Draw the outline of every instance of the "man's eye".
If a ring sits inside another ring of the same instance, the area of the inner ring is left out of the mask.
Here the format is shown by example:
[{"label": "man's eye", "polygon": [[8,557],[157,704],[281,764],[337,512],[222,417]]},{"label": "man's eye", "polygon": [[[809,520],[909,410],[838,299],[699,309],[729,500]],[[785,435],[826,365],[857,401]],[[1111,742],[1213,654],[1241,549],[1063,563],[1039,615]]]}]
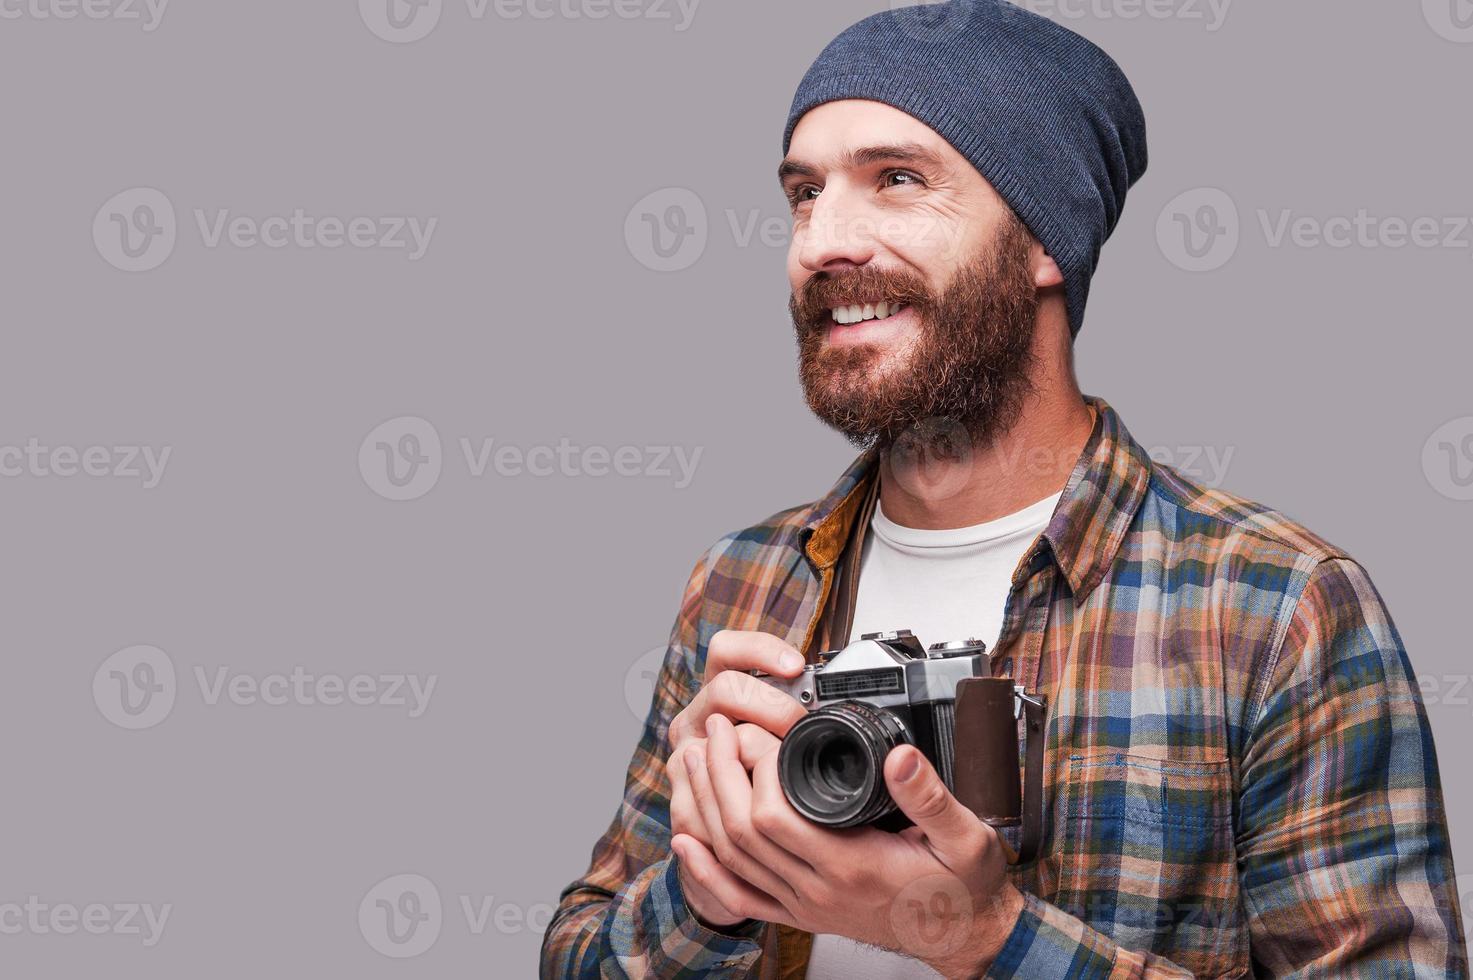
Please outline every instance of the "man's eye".
[{"label": "man's eye", "polygon": [[805,184],[797,187],[789,194],[789,201],[791,205],[796,206],[800,204],[812,201],[818,194],[821,190],[817,186],[810,184]]},{"label": "man's eye", "polygon": [[[887,186],[900,186],[911,185],[920,186],[924,183],[919,176],[909,171],[901,170],[887,170],[881,176],[882,182]],[[899,180],[898,184],[891,181]]]}]

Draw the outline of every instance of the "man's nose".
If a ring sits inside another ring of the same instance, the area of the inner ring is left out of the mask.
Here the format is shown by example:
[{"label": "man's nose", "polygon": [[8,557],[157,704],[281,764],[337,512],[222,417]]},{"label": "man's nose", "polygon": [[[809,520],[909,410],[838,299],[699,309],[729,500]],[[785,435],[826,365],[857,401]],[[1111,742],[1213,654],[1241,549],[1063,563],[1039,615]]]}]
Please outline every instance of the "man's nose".
[{"label": "man's nose", "polygon": [[823,191],[814,201],[809,221],[802,231],[799,252],[799,263],[811,272],[830,271],[847,265],[860,266],[867,264],[875,255],[874,230],[850,199],[846,201],[839,190],[831,186]]}]

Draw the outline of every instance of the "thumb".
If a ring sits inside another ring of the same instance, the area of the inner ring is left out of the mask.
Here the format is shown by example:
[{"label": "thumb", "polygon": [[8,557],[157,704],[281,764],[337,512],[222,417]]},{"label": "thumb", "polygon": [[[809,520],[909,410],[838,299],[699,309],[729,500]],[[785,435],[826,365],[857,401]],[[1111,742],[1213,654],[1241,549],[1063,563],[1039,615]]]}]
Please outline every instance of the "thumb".
[{"label": "thumb", "polygon": [[885,760],[884,773],[888,789],[896,804],[926,836],[932,849],[949,867],[953,860],[964,861],[976,851],[976,838],[983,832],[980,819],[956,799],[923,753],[913,746],[903,745],[891,751]]}]

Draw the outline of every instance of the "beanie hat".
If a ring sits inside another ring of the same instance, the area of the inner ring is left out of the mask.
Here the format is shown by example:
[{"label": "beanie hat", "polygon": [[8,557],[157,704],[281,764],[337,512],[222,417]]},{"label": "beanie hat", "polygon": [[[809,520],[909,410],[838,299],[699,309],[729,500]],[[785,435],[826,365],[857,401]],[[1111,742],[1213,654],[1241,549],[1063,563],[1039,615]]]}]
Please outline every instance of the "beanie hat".
[{"label": "beanie hat", "polygon": [[867,17],[845,30],[823,50],[798,86],[782,139],[785,156],[799,119],[818,104],[841,99],[867,99],[889,104],[923,122],[945,139],[991,183],[1058,265],[1062,272],[1071,333],[1076,336],[1082,324],[1089,285],[1102,247],[1118,221],[1128,190],[1147,168],[1144,115],[1129,81],[1115,62],[1091,42],[1056,23],[1005,0],[948,0],[942,3],[896,8]]}]

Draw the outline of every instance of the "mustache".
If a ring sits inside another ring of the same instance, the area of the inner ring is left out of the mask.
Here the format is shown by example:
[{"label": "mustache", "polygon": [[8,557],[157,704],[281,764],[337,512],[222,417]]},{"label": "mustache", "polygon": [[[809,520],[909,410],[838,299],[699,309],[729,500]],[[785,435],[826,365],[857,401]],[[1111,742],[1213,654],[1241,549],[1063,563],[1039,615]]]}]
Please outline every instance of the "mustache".
[{"label": "mustache", "polygon": [[881,300],[897,301],[911,305],[922,311],[934,305],[934,298],[926,284],[920,277],[902,272],[863,266],[834,272],[816,272],[790,295],[789,306],[795,325],[802,331],[826,327],[831,319],[830,310],[834,307]]}]

